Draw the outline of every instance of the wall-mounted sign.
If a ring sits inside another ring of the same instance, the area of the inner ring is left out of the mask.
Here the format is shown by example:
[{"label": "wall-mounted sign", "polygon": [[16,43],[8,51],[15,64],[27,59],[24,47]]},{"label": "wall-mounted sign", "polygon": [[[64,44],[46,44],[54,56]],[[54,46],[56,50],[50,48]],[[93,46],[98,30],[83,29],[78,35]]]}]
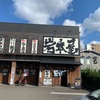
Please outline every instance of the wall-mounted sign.
[{"label": "wall-mounted sign", "polygon": [[9,51],[9,53],[14,53],[15,51],[15,47],[16,39],[14,38],[10,38]]},{"label": "wall-mounted sign", "polygon": [[53,76],[56,77],[60,77],[61,76],[61,72],[63,71],[60,70],[54,70],[53,72]]},{"label": "wall-mounted sign", "polygon": [[50,70],[45,70],[45,78],[50,78]]},{"label": "wall-mounted sign", "polygon": [[43,52],[45,54],[62,54],[75,55],[79,55],[79,39],[77,38],[60,38],[48,37],[44,37]]},{"label": "wall-mounted sign", "polygon": [[0,36],[0,51],[2,54],[4,47],[4,42],[5,38],[1,38]]},{"label": "wall-mounted sign", "polygon": [[44,79],[44,85],[52,85],[52,79]]},{"label": "wall-mounted sign", "polygon": [[27,39],[21,39],[21,44],[20,53],[26,53],[26,51]]},{"label": "wall-mounted sign", "polygon": [[37,54],[37,52],[38,40],[32,40],[32,49],[31,53],[36,54]]}]

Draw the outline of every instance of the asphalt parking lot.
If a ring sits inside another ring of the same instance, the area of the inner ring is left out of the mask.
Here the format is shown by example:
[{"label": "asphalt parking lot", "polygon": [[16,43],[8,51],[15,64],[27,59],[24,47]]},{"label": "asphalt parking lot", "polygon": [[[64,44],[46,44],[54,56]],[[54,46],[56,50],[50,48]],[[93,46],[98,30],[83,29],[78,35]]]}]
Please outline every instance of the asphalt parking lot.
[{"label": "asphalt parking lot", "polygon": [[85,90],[81,90],[71,89],[66,87],[62,87],[56,86],[57,87],[45,86],[37,86],[39,87],[35,86],[28,86],[30,85],[22,86],[17,86],[11,85],[13,86],[7,85],[0,85],[0,100],[70,100],[79,96],[84,95],[88,93],[89,92]]}]

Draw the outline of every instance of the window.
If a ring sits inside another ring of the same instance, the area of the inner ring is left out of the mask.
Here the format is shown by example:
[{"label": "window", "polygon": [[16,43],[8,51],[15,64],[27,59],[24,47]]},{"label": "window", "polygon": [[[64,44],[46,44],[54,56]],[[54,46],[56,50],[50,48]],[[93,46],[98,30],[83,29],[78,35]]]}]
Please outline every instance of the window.
[{"label": "window", "polygon": [[90,64],[90,57],[87,57],[86,59],[86,63],[89,64]]},{"label": "window", "polygon": [[85,58],[83,57],[82,58],[81,56],[80,61],[83,65],[85,61]]},{"label": "window", "polygon": [[93,57],[93,64],[97,64],[97,57]]}]

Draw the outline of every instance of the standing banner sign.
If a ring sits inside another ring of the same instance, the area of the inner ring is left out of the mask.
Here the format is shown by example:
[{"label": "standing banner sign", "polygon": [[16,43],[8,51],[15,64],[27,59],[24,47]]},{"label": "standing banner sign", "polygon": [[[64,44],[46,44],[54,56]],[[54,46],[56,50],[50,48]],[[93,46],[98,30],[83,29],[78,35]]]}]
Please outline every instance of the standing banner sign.
[{"label": "standing banner sign", "polygon": [[81,89],[81,79],[79,78],[75,78],[75,88],[77,89]]},{"label": "standing banner sign", "polygon": [[15,68],[12,68],[11,71],[11,77],[10,84],[14,84],[14,80],[15,74]]}]

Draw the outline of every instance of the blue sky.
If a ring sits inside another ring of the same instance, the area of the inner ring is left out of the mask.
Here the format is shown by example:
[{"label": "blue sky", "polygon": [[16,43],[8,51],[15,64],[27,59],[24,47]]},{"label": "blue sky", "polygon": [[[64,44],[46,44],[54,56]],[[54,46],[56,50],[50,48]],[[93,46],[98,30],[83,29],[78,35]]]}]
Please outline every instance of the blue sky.
[{"label": "blue sky", "polygon": [[0,0],[0,22],[8,22],[21,23],[25,23],[42,24],[58,25],[75,26],[79,26],[80,30],[80,34],[81,46],[84,48],[85,45],[91,43],[100,43],[100,0],[6,0],[6,3],[5,0]]}]

